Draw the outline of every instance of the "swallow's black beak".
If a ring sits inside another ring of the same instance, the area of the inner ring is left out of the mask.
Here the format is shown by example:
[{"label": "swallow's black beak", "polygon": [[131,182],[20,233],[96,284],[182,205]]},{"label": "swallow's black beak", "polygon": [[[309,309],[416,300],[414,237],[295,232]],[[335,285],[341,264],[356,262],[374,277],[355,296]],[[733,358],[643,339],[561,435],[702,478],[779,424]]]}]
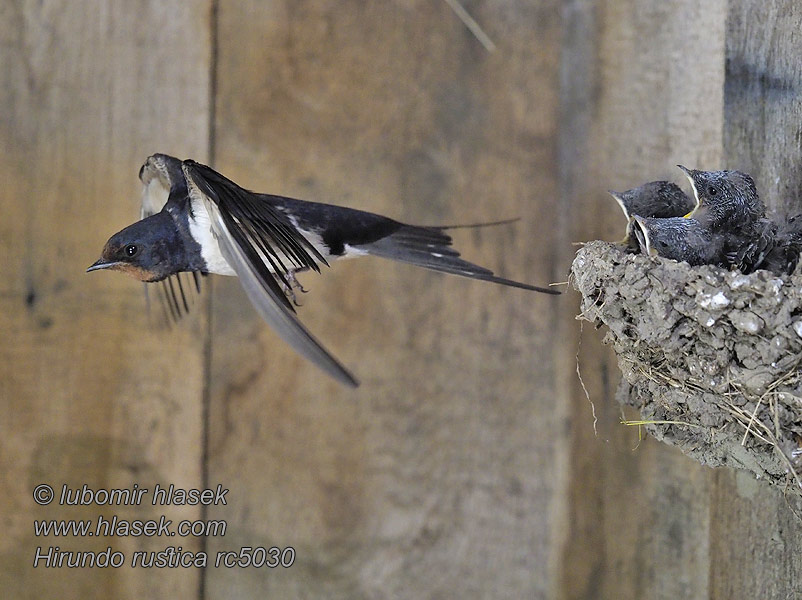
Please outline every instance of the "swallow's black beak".
[{"label": "swallow's black beak", "polygon": [[86,269],[87,273],[92,271],[109,268],[119,265],[119,261],[108,261],[104,258],[100,258],[94,263]]}]

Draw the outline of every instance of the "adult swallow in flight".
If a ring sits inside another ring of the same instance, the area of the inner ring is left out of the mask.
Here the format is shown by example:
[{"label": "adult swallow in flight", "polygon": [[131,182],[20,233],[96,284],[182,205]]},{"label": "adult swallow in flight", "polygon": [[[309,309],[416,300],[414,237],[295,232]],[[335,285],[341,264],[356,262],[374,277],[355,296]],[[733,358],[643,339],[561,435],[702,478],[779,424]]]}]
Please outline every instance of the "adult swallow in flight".
[{"label": "adult swallow in flight", "polygon": [[[168,281],[179,273],[236,275],[258,312],[295,350],[342,383],[356,387],[359,381],[314,338],[298,319],[291,299],[299,286],[294,274],[310,269],[316,271],[335,259],[367,255],[378,256],[452,274],[549,294],[560,292],[495,276],[492,271],[461,259],[444,227],[424,227],[407,225],[386,217],[360,210],[248,191],[209,167],[191,160],[182,160],[163,154],[155,154],[147,159],[139,174],[143,186],[142,219],[113,235],[106,244],[100,257],[87,271],[106,269],[119,270],[145,282]],[[180,309],[173,290],[174,309]]]}]

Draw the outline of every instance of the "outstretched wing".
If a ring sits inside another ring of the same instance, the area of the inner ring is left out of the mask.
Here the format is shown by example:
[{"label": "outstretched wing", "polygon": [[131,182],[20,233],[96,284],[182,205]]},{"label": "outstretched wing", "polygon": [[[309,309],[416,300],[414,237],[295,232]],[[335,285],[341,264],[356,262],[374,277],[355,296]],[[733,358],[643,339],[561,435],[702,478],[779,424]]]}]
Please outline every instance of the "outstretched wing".
[{"label": "outstretched wing", "polygon": [[141,198],[141,218],[143,219],[159,212],[163,209],[168,200],[171,189],[185,187],[184,177],[181,168],[181,161],[174,157],[163,154],[154,154],[146,159],[139,172],[139,178],[143,186]]},{"label": "outstretched wing", "polygon": [[[154,154],[146,159],[139,172],[139,178],[142,183],[141,206],[140,218],[143,219],[161,211],[167,203],[171,195],[175,197],[186,196],[186,183],[182,169],[182,160],[165,154]],[[167,323],[179,320],[184,314],[188,313],[193,303],[192,294],[188,294],[185,290],[194,288],[199,295],[201,288],[201,273],[193,272],[189,274],[179,273],[168,277],[159,284],[159,298]],[[146,302],[150,311],[149,285],[145,283],[145,292]]]},{"label": "outstretched wing", "polygon": [[196,217],[203,211],[208,214],[212,233],[216,239],[222,256],[238,276],[247,295],[258,312],[277,333],[299,353],[342,383],[355,387],[359,384],[350,372],[318,342],[297,318],[294,308],[285,295],[283,286],[290,286],[288,271],[309,268],[319,271],[318,261],[326,262],[322,255],[297,231],[283,214],[267,203],[258,201],[255,195],[232,182],[207,166],[188,160],[183,165],[191,205]]}]

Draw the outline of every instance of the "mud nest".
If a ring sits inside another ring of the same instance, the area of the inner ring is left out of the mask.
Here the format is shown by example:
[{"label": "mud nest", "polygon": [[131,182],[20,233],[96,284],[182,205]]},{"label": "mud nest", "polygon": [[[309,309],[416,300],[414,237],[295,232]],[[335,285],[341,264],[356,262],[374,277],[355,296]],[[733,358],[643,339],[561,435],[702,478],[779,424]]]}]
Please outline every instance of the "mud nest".
[{"label": "mud nest", "polygon": [[578,318],[609,328],[604,340],[614,348],[623,377],[618,392],[619,401],[638,409],[648,431],[658,439],[679,447],[684,453],[709,466],[726,466],[744,469],[777,486],[802,494],[802,274],[780,277],[764,270],[747,275],[711,266],[694,267],[670,260],[626,253],[622,247],[599,241],[586,244],[577,254],[572,266],[572,284],[582,295],[582,311]]}]

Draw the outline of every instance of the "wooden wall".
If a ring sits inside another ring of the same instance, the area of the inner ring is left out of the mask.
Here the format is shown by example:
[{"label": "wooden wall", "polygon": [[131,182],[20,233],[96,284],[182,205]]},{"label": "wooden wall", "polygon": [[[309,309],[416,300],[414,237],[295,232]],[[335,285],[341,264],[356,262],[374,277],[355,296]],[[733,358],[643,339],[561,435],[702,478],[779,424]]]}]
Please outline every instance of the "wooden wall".
[{"label": "wooden wall", "polygon": [[[677,162],[709,169],[733,167],[753,173],[770,206],[778,210],[799,211],[798,172],[800,117],[799,21],[802,7],[790,3],[742,2],[650,2],[632,0],[601,2],[570,2],[564,10],[563,105],[569,107],[560,124],[564,199],[569,205],[571,239],[617,239],[623,226],[603,190],[628,188],[650,179],[669,178],[681,183]],[[590,407],[578,381],[572,381],[573,450],[568,523],[559,598],[802,598],[802,524],[799,498],[785,496],[742,473],[701,467],[676,450],[649,440],[639,444],[637,432],[620,426],[622,411],[613,398],[620,378],[611,352],[600,347],[601,333],[584,328],[580,357],[583,377],[596,407],[598,435],[594,435]]]},{"label": "wooden wall", "polygon": [[[214,278],[194,315],[168,331],[149,325],[140,284],[114,273],[83,274],[109,235],[138,217],[138,165],[155,150],[207,161],[247,187],[372,210],[422,225],[523,217],[512,227],[455,233],[463,254],[508,276],[538,283],[565,280],[576,240],[620,238],[622,220],[603,191],[679,173],[672,165],[737,166],[755,173],[773,208],[799,209],[800,7],[780,2],[537,1],[463,0],[496,48],[489,53],[444,0],[348,1],[0,2],[0,182],[0,336],[0,477],[5,497],[0,503],[0,588],[12,598],[452,598],[802,598],[802,529],[798,503],[734,471],[712,471],[622,425],[614,393],[619,375],[599,332],[583,331],[579,359],[593,408],[576,379],[577,299],[572,293],[555,299],[368,259],[335,265],[331,272],[304,278],[303,320],[364,382],[356,392],[341,388],[294,354],[255,315],[234,279]],[[159,550],[173,544],[210,553],[248,546],[294,546],[298,558],[291,569],[32,569],[36,546],[81,550]],[[38,507],[30,494],[42,482],[94,487],[223,486],[230,489],[226,507]],[[35,538],[33,519],[94,519],[99,514],[124,518],[225,519],[228,533],[213,538]]]}]

